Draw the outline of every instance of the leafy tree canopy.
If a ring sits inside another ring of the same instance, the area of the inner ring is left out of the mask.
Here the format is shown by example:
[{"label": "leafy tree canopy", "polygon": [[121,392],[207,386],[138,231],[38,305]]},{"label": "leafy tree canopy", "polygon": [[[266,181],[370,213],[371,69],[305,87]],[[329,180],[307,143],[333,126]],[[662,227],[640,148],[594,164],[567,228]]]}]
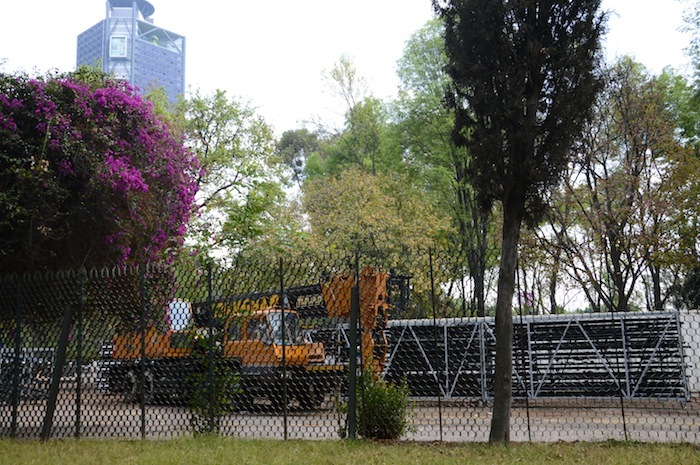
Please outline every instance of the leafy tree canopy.
[{"label": "leafy tree canopy", "polygon": [[472,157],[471,172],[484,205],[512,195],[525,196],[528,216],[537,216],[548,188],[557,183],[569,157],[572,140],[590,115],[591,105],[599,88],[595,71],[598,61],[600,35],[604,30],[604,17],[598,11],[600,0],[589,0],[576,2],[552,0],[521,0],[496,2],[486,7],[479,2],[455,0],[445,7],[437,6],[442,2],[434,2],[446,24],[446,43],[449,59],[448,72],[453,80],[448,105],[456,111],[456,137],[459,144],[467,146]]},{"label": "leafy tree canopy", "polygon": [[311,180],[307,183],[302,201],[309,218],[312,238],[320,250],[353,250],[359,245],[367,246],[374,250],[383,251],[388,255],[392,253],[401,254],[404,250],[434,246],[450,230],[449,221],[420,195],[420,190],[412,185],[406,177],[398,173],[372,175],[358,168],[348,168],[337,177],[328,177]]},{"label": "leafy tree canopy", "polygon": [[285,131],[278,142],[276,149],[284,164],[288,166],[292,173],[293,179],[300,187],[306,176],[305,171],[306,161],[310,156],[318,151],[320,146],[319,135],[306,129],[300,129]]},{"label": "leafy tree canopy", "polygon": [[283,176],[281,159],[275,149],[273,131],[251,106],[227,95],[224,91],[217,90],[212,95],[203,95],[197,92],[184,103],[184,125],[187,142],[197,157],[201,166],[197,179],[200,190],[197,196],[198,215],[191,224],[190,238],[199,250],[209,255],[231,254],[237,252],[251,240],[262,233],[273,219],[270,213],[285,199],[281,184]]}]

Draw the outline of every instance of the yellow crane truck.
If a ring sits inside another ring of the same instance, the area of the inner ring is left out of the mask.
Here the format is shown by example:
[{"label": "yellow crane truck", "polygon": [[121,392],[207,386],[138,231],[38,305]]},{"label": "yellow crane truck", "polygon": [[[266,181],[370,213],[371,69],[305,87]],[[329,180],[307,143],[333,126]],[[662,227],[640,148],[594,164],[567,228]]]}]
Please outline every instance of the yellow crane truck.
[{"label": "yellow crane truck", "polygon": [[[346,329],[351,307],[351,291],[355,284],[355,273],[332,276],[317,284],[286,289],[282,299],[275,292],[261,293],[212,303],[213,312],[202,311],[202,306],[193,306],[193,323],[172,326],[167,332],[151,328],[146,331],[114,336],[109,383],[113,391],[122,393],[127,401],[149,402],[168,399],[187,400],[193,385],[187,380],[201,368],[201,356],[196,353],[198,342],[215,339],[219,359],[238,374],[240,388],[237,402],[244,410],[261,404],[279,406],[283,400],[296,399],[300,408],[316,408],[342,384],[348,369]],[[359,324],[362,332],[358,343],[364,369],[379,373],[383,371],[387,347],[384,331],[391,307],[391,287],[400,288],[401,302],[405,300],[408,278],[396,277],[372,267],[365,267],[359,271]],[[301,322],[309,318],[317,320],[323,318],[335,323],[330,330],[314,332],[304,328]],[[179,302],[189,311],[189,302]]]}]

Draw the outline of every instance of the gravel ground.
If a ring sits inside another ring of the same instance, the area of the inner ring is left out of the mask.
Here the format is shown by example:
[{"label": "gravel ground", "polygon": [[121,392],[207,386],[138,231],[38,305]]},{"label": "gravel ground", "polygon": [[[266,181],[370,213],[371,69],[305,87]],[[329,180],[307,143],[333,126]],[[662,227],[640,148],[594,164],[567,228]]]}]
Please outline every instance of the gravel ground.
[{"label": "gravel ground", "polygon": [[[519,402],[514,405],[511,415],[511,440],[516,441],[579,441],[630,440],[648,442],[700,443],[700,406],[698,402],[621,402],[615,399],[606,401],[560,400],[538,401],[526,406]],[[192,434],[189,409],[181,406],[149,405],[142,411],[139,405],[125,403],[121,396],[86,391],[82,396],[80,414],[78,418],[74,393],[61,393],[55,413],[51,437],[74,437],[79,424],[80,437],[101,438],[140,438],[143,426],[147,438],[169,438]],[[244,438],[335,439],[344,424],[344,418],[327,398],[322,409],[307,413],[291,405],[286,416],[261,408],[259,413],[235,412],[223,417],[219,426],[222,434]],[[411,428],[404,439],[420,441],[487,441],[492,409],[477,402],[443,402],[416,400],[411,411]],[[17,410],[15,424],[12,405],[0,405],[0,436],[10,437],[14,431],[19,438],[36,438],[40,437],[46,411],[46,401],[23,401]]]}]

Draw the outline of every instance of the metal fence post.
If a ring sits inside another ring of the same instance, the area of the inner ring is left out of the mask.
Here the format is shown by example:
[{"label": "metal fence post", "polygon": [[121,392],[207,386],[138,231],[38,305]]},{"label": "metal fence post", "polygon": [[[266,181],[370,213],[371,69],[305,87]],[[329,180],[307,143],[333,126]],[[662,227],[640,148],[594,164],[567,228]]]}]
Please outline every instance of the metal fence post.
[{"label": "metal fence post", "polygon": [[142,439],[144,439],[146,435],[145,402],[145,398],[146,352],[146,320],[145,315],[147,303],[145,285],[145,269],[141,269],[139,275],[140,319],[140,343],[141,353],[139,381],[140,405],[140,431]]},{"label": "metal fence post", "polygon": [[287,343],[286,338],[285,305],[285,291],[283,258],[279,258],[280,299],[281,311],[282,351],[282,399],[283,421],[283,436],[284,440],[288,440],[288,397],[286,347]]},{"label": "metal fence post", "polygon": [[[621,317],[620,327],[622,356],[625,360],[625,365],[624,374],[620,366],[620,355],[616,356],[618,373],[617,378],[621,413],[621,415],[625,442],[629,440],[627,426],[626,417],[625,394],[623,391],[623,384],[619,377],[622,375],[627,379],[628,372],[626,368],[627,364],[625,346],[625,330],[624,321]],[[612,328],[615,328],[615,309],[611,313]]]},{"label": "metal fence post", "polygon": [[[438,410],[439,422],[440,442],[443,438],[442,400],[442,392],[440,377],[440,354],[438,340],[438,332],[436,311],[437,311],[435,287],[433,261],[432,249],[429,249],[429,268],[431,288],[431,302],[433,314],[433,323],[436,364],[435,369],[436,375],[435,377],[438,390]],[[447,342],[447,337],[445,337],[445,353],[447,353]]]},{"label": "metal fence post", "polygon": [[359,309],[359,271],[356,266],[355,284],[351,292],[349,331],[349,364],[348,397],[348,411],[347,415],[348,439],[356,439],[357,415],[357,337]]},{"label": "metal fence post", "polygon": [[207,353],[208,365],[207,369],[208,385],[207,394],[209,402],[208,431],[210,433],[214,432],[217,428],[217,418],[215,418],[218,408],[216,408],[214,403],[219,401],[215,391],[214,362],[214,350],[215,348],[213,330],[214,319],[213,296],[213,288],[212,265],[210,261],[207,264],[207,314],[208,348]]},{"label": "metal fence post", "polygon": [[487,323],[483,320],[478,323],[479,332],[480,368],[480,388],[481,400],[484,405],[488,402],[488,390],[487,381],[490,376],[490,368],[487,374],[486,340],[487,334],[486,327]]},{"label": "metal fence post", "polygon": [[11,431],[11,438],[17,438],[18,412],[20,393],[20,380],[21,362],[20,358],[21,354],[22,306],[21,279],[17,278],[16,283],[16,303],[14,345],[14,359],[12,381],[12,408]]},{"label": "metal fence post", "polygon": [[79,273],[79,281],[77,315],[77,327],[76,382],[76,388],[75,437],[80,438],[81,422],[81,410],[82,388],[82,350],[83,328],[83,314],[84,292],[86,270],[81,269]]},{"label": "metal fence post", "polygon": [[527,349],[529,353],[529,343],[527,346],[525,336],[529,333],[529,325],[527,328],[528,330],[526,334],[525,329],[525,324],[523,319],[522,296],[522,292],[520,284],[520,271],[516,268],[517,283],[518,291],[518,304],[520,328],[520,349],[521,353],[520,362],[522,369],[521,379],[523,380],[523,384],[525,396],[525,399],[527,422],[528,439],[531,443],[532,438],[529,398],[530,389],[527,382],[525,380],[528,369],[525,361],[526,351]]}]

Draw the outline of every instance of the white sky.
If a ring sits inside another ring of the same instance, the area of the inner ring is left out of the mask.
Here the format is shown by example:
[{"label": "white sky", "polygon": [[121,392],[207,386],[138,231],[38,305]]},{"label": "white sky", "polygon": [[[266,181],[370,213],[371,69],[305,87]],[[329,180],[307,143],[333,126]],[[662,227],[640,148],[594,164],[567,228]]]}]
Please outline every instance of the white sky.
[{"label": "white sky", "polygon": [[[155,7],[154,24],[187,37],[186,77],[187,87],[208,93],[218,88],[249,102],[279,132],[300,127],[303,121],[319,116],[324,119],[337,119],[343,108],[332,98],[321,76],[344,54],[350,57],[376,97],[389,98],[394,95],[397,84],[395,64],[402,54],[405,41],[433,16],[430,0],[261,0],[223,2],[219,0],[150,0]],[[0,60],[7,59],[3,71],[21,70],[45,72],[50,69],[69,71],[75,68],[77,35],[105,18],[105,0],[18,0],[5,2],[1,10],[0,41]],[[655,73],[668,65],[685,72],[686,59],[683,51],[689,40],[681,33],[683,5],[677,0],[603,0],[603,8],[616,11],[609,20],[609,33],[606,40],[609,56],[631,55]]]}]

